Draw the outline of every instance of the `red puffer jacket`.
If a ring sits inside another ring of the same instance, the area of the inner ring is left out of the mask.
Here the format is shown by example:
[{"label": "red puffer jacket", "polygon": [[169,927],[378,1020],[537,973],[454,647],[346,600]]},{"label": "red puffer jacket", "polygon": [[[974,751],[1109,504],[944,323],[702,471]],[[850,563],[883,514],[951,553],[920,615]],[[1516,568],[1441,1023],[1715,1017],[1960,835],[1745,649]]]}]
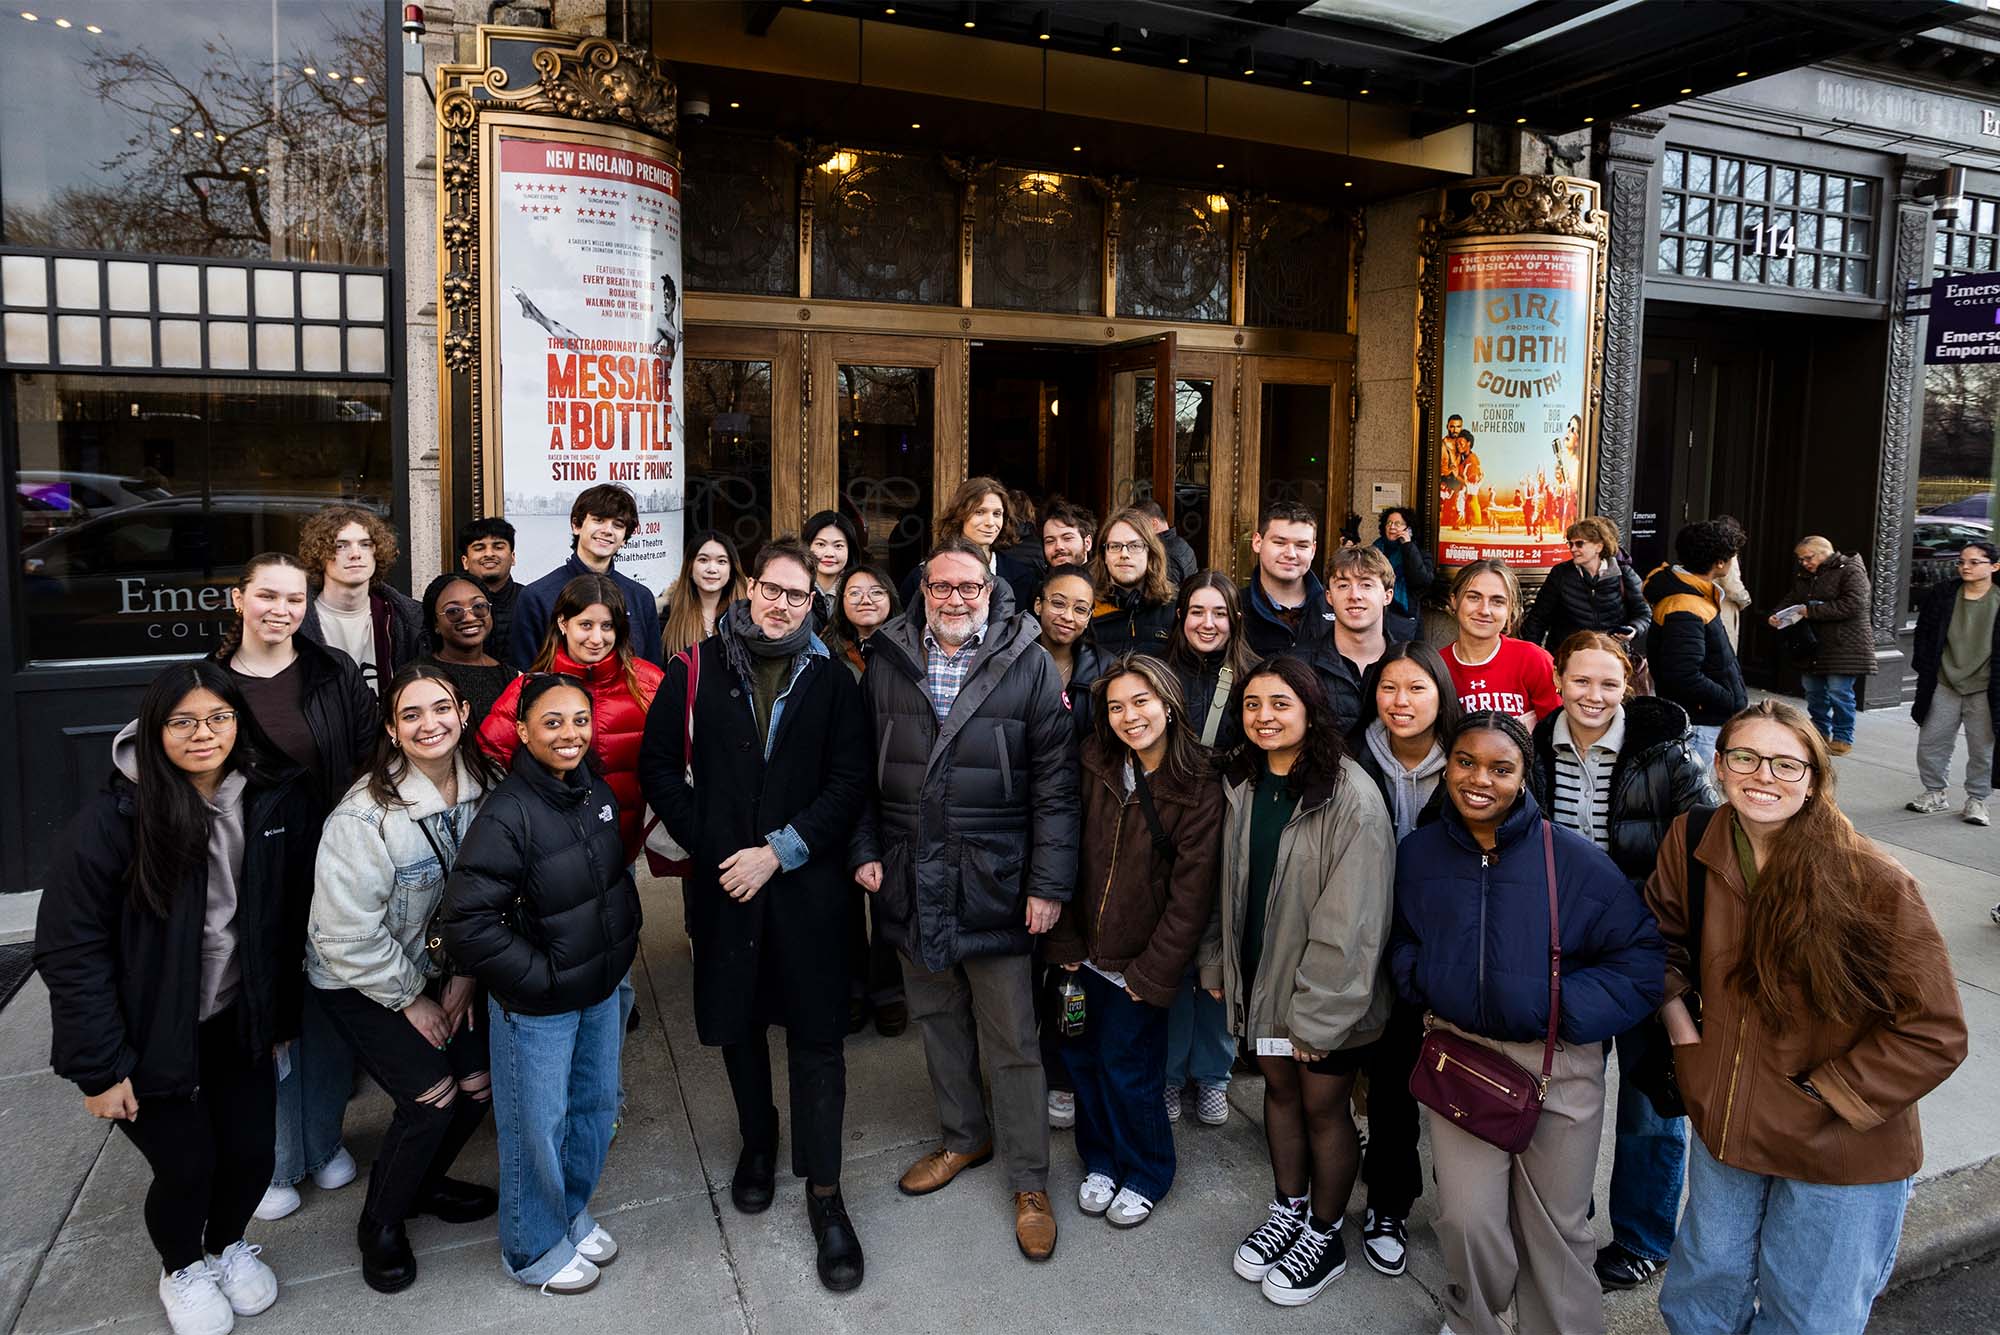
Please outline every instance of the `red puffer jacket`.
[{"label": "red puffer jacket", "polygon": [[[636,770],[646,715],[663,677],[662,669],[640,658],[632,663],[644,702],[634,701],[616,654],[585,668],[558,648],[551,671],[581,678],[588,684],[593,706],[592,750],[619,803],[619,826],[627,863],[637,858],[643,843],[644,802]],[[507,769],[520,745],[516,727],[519,695],[527,676],[520,676],[508,685],[480,727],[479,739],[484,750]]]}]

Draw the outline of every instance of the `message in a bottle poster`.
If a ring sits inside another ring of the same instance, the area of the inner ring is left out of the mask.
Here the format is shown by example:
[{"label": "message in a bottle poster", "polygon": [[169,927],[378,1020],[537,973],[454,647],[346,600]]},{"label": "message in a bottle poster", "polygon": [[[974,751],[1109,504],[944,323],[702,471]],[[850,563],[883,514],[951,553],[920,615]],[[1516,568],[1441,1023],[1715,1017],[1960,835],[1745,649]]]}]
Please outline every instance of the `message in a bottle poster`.
[{"label": "message in a bottle poster", "polygon": [[594,140],[517,136],[500,132],[491,198],[496,245],[492,301],[498,335],[499,429],[505,516],[516,526],[520,577],[530,580],[564,562],[570,550],[570,509],[577,494],[594,483],[621,482],[637,496],[640,524],[617,559],[619,569],[658,593],[673,580],[680,562],[685,485],[682,407],[680,170],[663,157]]},{"label": "message in a bottle poster", "polygon": [[1438,410],[1439,563],[1450,567],[1495,557],[1524,568],[1545,568],[1569,557],[1563,530],[1580,516],[1586,401],[1591,355],[1593,259],[1588,249],[1526,241],[1468,247],[1446,255],[1442,366]]}]

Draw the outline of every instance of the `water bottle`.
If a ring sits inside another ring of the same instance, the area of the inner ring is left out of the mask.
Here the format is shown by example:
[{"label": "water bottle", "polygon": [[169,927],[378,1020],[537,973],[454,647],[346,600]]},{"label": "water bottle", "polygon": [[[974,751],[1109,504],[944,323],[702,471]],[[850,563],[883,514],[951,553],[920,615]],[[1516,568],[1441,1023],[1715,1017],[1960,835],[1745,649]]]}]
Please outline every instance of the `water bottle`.
[{"label": "water bottle", "polygon": [[1086,1017],[1086,993],[1075,972],[1065,972],[1057,988],[1058,1006],[1058,1027],[1061,1035],[1070,1038],[1080,1037],[1084,1032]]}]

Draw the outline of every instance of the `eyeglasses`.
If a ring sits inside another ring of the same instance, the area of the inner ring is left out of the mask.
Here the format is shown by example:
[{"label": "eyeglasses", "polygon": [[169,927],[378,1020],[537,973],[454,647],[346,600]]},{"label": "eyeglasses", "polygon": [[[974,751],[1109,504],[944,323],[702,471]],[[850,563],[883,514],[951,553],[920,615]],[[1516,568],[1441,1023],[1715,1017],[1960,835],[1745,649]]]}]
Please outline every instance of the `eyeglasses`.
[{"label": "eyeglasses", "polygon": [[986,582],[964,582],[954,583],[939,581],[926,583],[924,587],[931,598],[942,603],[955,593],[962,600],[968,603],[975,601],[988,586]]},{"label": "eyeglasses", "polygon": [[468,604],[454,603],[443,604],[440,610],[448,618],[455,620],[463,619],[467,617],[485,617],[491,613],[491,604],[483,599]]},{"label": "eyeglasses", "polygon": [[1137,554],[1145,550],[1145,544],[1141,541],[1131,541],[1127,542],[1105,542],[1104,551],[1109,555],[1126,555]]},{"label": "eyeglasses", "polygon": [[788,606],[795,608],[804,606],[813,595],[810,589],[801,590],[789,588],[760,579],[754,582],[757,592],[764,601],[775,603],[782,598]]},{"label": "eyeglasses", "polygon": [[1773,778],[1781,782],[1797,782],[1804,779],[1814,768],[1809,762],[1790,756],[1767,756],[1745,748],[1732,748],[1723,754],[1723,764],[1733,773],[1747,776],[1756,774],[1761,766],[1768,766]]},{"label": "eyeglasses", "polygon": [[206,725],[212,734],[219,734],[234,730],[237,718],[236,711],[225,710],[216,712],[199,719],[188,716],[175,716],[168,719],[164,725],[167,733],[177,738],[190,738],[202,725]]},{"label": "eyeglasses", "polygon": [[873,603],[886,601],[887,591],[880,588],[863,588],[851,585],[844,595],[848,601],[866,603]]},{"label": "eyeglasses", "polygon": [[1994,564],[1991,560],[1984,557],[1976,558],[1961,558],[1957,563],[1960,569],[1975,568]]}]

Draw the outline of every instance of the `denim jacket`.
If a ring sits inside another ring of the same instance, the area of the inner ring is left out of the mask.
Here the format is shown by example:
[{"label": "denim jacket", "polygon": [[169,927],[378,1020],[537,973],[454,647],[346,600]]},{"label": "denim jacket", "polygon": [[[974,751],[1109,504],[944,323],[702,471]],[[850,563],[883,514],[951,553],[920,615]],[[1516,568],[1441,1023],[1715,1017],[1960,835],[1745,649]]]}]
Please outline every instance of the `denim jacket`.
[{"label": "denim jacket", "polygon": [[461,759],[457,763],[458,802],[448,807],[434,785],[412,764],[397,785],[410,806],[385,808],[370,798],[365,778],[354,785],[326,821],[319,846],[306,943],[306,973],[309,984],[325,990],[352,988],[394,1011],[405,1008],[441,970],[428,958],[424,931],[439,902],[450,867],[441,865],[431,840],[452,861],[485,795]]}]

